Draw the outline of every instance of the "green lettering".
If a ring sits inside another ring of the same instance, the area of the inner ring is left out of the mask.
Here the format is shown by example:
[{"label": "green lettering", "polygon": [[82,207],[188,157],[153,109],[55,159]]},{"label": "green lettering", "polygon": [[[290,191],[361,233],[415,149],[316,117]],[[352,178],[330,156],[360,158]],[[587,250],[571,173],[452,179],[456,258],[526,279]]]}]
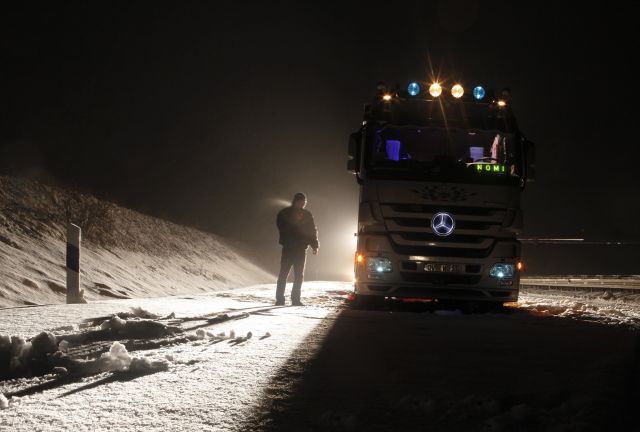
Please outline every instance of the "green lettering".
[{"label": "green lettering", "polygon": [[479,164],[476,164],[476,171],[478,172],[499,173],[505,173],[506,171],[506,166],[503,164],[490,164],[483,163]]}]

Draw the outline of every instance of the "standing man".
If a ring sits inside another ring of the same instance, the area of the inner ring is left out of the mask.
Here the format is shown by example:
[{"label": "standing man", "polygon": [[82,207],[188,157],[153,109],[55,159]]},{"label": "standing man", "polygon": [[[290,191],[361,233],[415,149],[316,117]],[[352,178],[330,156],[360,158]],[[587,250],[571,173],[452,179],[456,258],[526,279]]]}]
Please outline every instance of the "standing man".
[{"label": "standing man", "polygon": [[294,270],[294,281],[291,293],[292,306],[303,306],[300,300],[307,246],[311,246],[314,256],[318,251],[319,245],[317,237],[317,231],[312,214],[303,208],[307,205],[306,195],[299,192],[294,195],[291,206],[285,208],[277,214],[277,225],[279,232],[279,242],[282,246],[281,266],[277,283],[276,296],[276,305],[285,305],[284,292],[288,275],[292,266]]}]

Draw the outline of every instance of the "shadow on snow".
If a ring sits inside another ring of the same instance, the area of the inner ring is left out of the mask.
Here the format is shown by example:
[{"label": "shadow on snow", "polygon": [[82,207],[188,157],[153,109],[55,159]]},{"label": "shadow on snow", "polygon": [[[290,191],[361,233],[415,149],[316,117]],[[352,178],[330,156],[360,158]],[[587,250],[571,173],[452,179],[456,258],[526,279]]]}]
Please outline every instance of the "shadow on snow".
[{"label": "shadow on snow", "polygon": [[322,322],[311,337],[300,345],[266,388],[261,401],[241,429],[274,431],[431,430],[435,431],[502,430],[536,431],[541,430],[617,430],[630,423],[633,407],[637,405],[640,380],[638,335],[628,329],[535,314],[524,310],[512,309],[499,314],[464,314],[450,310],[438,311],[425,304],[395,305],[380,311],[361,311],[348,308]]}]

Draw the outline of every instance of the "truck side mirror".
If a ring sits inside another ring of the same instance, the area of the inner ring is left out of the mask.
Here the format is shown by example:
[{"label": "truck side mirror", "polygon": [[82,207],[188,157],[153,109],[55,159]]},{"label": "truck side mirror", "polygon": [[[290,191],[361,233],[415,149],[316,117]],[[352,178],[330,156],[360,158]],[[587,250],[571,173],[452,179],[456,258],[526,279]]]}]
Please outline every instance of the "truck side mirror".
[{"label": "truck side mirror", "polygon": [[359,170],[360,158],[360,147],[362,136],[362,131],[360,130],[350,135],[348,146],[348,153],[347,170],[353,174],[357,174]]},{"label": "truck side mirror", "polygon": [[526,178],[527,182],[535,182],[536,178],[536,162],[535,145],[532,141],[524,140],[524,149],[526,168]]}]

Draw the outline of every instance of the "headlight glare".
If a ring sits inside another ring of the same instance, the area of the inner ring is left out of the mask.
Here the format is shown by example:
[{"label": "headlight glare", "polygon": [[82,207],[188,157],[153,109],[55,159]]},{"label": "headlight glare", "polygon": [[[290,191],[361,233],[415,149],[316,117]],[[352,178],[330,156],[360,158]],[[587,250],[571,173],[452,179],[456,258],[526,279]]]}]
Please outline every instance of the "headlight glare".
[{"label": "headlight glare", "polygon": [[490,276],[496,278],[502,279],[513,278],[515,273],[515,267],[513,264],[497,263],[499,264],[494,264],[491,268],[490,272]]},{"label": "headlight glare", "polygon": [[372,273],[388,273],[392,271],[392,263],[390,259],[382,257],[366,257],[366,264],[367,272]]}]

